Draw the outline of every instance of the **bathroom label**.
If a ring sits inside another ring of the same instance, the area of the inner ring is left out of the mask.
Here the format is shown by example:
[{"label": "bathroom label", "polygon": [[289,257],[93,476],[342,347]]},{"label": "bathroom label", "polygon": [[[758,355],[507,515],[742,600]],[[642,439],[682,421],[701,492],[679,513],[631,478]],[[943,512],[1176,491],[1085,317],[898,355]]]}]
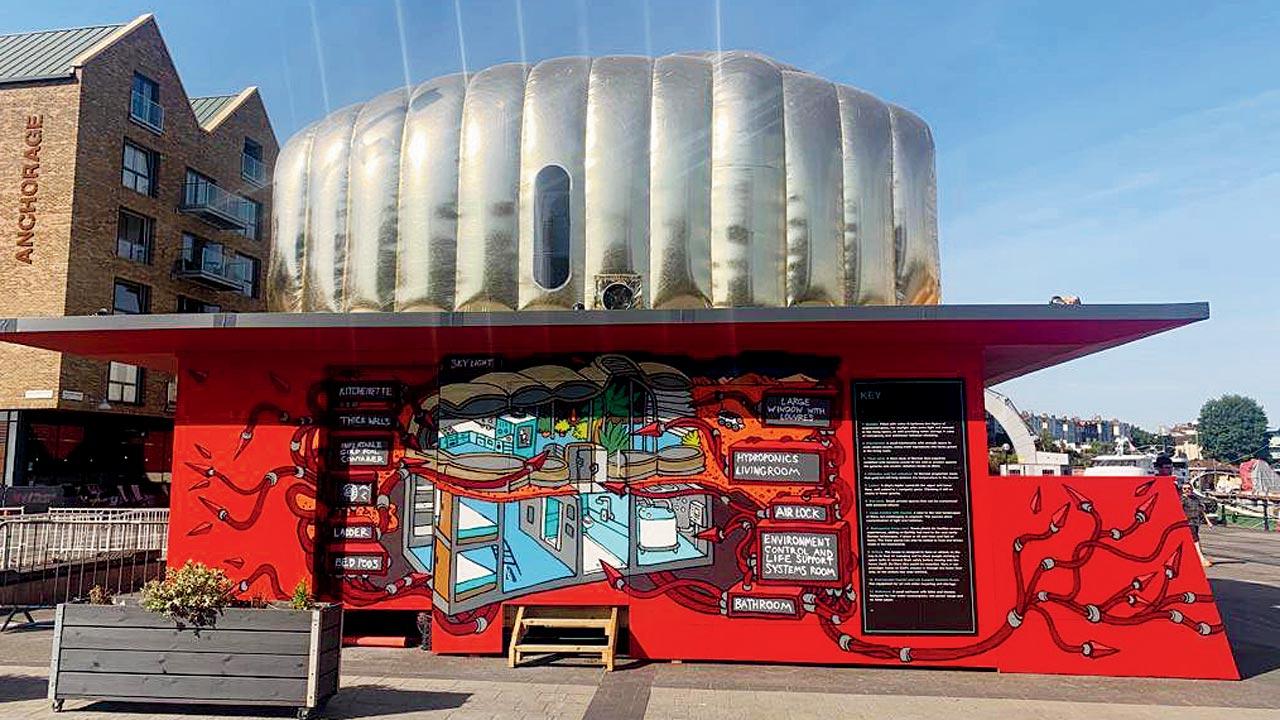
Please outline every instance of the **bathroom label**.
[{"label": "bathroom label", "polygon": [[731,617],[757,617],[775,619],[794,619],[800,617],[799,606],[795,597],[774,595],[746,594],[730,592],[728,597],[729,601],[727,613]]}]

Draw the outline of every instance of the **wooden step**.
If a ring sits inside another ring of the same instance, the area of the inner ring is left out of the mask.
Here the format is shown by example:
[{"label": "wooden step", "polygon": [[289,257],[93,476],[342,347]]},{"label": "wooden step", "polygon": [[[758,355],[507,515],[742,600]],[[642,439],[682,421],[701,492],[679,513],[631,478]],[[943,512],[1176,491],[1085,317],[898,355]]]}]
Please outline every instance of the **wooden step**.
[{"label": "wooden step", "polygon": [[523,621],[526,627],[576,628],[595,628],[606,630],[610,628],[611,622],[610,618],[562,618],[540,617],[533,618],[525,617]]},{"label": "wooden step", "polygon": [[[617,607],[563,607],[545,606],[539,607],[519,606],[509,648],[509,666],[515,668],[526,654],[560,654],[599,655],[601,663],[610,671],[614,668],[617,627]],[[579,631],[567,633],[570,637],[543,637],[548,629]],[[581,630],[600,630],[604,637],[582,637]],[[528,632],[533,629],[542,630],[531,637]]]},{"label": "wooden step", "polygon": [[522,643],[516,646],[516,650],[522,653],[538,653],[543,654],[562,653],[600,654],[602,650],[606,649],[606,645],[586,644],[529,643]]}]

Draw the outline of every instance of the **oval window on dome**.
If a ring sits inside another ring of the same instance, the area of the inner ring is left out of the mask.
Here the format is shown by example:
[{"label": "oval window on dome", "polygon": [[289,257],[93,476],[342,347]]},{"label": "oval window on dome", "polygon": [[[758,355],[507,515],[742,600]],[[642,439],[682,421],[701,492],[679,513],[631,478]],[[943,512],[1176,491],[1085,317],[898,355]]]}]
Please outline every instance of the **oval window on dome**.
[{"label": "oval window on dome", "polygon": [[570,176],[564,168],[553,164],[540,169],[535,179],[533,259],[534,282],[546,291],[559,288],[568,281],[570,272]]}]

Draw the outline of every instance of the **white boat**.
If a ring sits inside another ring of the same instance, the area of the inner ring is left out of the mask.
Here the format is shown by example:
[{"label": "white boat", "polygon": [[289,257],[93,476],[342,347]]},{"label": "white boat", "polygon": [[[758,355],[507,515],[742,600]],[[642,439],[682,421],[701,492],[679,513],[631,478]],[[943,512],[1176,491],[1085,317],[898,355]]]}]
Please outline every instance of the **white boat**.
[{"label": "white boat", "polygon": [[1083,476],[1154,476],[1154,457],[1146,454],[1117,454],[1115,455],[1100,455],[1095,458],[1093,464],[1083,470]]}]

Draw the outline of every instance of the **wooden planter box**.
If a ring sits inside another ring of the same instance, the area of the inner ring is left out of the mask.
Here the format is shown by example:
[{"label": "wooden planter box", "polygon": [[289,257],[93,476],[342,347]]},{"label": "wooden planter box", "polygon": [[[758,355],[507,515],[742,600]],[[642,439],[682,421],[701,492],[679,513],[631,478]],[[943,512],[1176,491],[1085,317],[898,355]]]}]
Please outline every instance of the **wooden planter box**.
[{"label": "wooden planter box", "polygon": [[309,610],[228,608],[211,627],[178,629],[173,620],[135,606],[63,604],[57,606],[48,695],[55,712],[66,698],[85,698],[143,702],[289,706],[298,708],[299,717],[306,717],[312,709],[321,707],[338,689],[343,616],[339,605]]}]

